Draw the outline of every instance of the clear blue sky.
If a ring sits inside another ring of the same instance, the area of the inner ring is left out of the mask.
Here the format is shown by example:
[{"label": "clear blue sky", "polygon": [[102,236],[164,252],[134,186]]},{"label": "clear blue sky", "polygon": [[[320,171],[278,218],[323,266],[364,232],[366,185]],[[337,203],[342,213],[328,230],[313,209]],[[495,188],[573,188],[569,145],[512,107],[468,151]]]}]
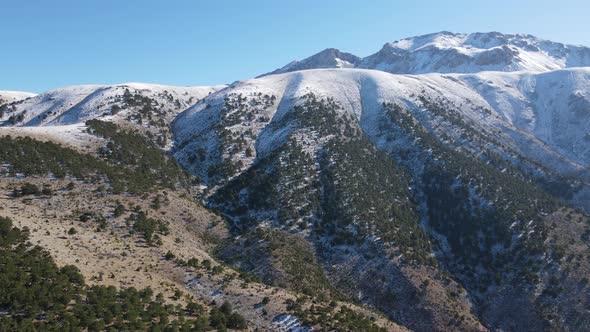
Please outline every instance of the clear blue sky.
[{"label": "clear blue sky", "polygon": [[281,66],[295,59],[301,59],[328,47],[334,47],[362,56],[374,53],[387,41],[444,30],[456,32],[492,31],[529,33],[544,38],[567,43],[590,45],[590,1],[500,0],[404,1],[368,0],[226,1],[76,0],[0,0],[0,90],[21,90],[39,92],[66,85],[90,83],[117,83],[135,81],[180,85],[207,85],[225,83],[253,77]]}]

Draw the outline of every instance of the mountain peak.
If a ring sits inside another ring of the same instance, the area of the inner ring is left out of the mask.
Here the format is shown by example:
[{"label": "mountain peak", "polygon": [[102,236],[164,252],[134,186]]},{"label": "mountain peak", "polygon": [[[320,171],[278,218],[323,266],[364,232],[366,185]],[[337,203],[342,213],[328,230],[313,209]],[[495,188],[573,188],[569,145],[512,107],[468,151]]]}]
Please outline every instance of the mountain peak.
[{"label": "mountain peak", "polygon": [[428,34],[414,37],[406,38],[385,44],[383,48],[395,48],[405,50],[416,50],[424,47],[431,46],[437,46],[441,48],[450,47],[454,46],[460,43],[463,35],[445,31],[441,32]]},{"label": "mountain peak", "polygon": [[485,71],[500,71],[504,72],[521,71],[543,72],[565,68],[590,66],[590,48],[549,41],[527,34],[508,34],[497,32],[456,33],[447,31],[434,33],[402,39],[387,43],[376,53],[361,59],[350,54],[334,49],[327,49],[301,61],[295,61],[268,74],[275,74],[306,69],[329,68],[348,68],[352,67],[379,70],[399,74],[454,73],[475,73]]},{"label": "mountain peak", "polygon": [[518,71],[525,70],[537,72],[542,72],[570,67],[585,66],[590,64],[590,48],[574,46],[548,41],[527,34],[505,34],[498,32],[474,33],[452,33],[447,31],[408,38],[385,44],[380,51],[363,59],[358,67],[381,70],[393,73],[418,74],[435,72],[446,73],[472,73],[484,71]]},{"label": "mountain peak", "polygon": [[299,61],[293,61],[283,67],[269,73],[261,75],[262,76],[277,74],[300,70],[324,68],[353,68],[360,62],[361,58],[349,53],[341,51],[335,48],[327,48],[309,57]]}]

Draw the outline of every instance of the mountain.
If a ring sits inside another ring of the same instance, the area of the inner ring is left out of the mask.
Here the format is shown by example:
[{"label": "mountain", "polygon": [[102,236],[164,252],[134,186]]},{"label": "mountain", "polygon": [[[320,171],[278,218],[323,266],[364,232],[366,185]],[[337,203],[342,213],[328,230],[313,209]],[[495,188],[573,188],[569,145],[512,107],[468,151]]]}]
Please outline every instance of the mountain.
[{"label": "mountain", "polygon": [[[26,236],[14,235],[0,218],[0,235],[41,244],[59,264],[76,264],[90,285],[114,285],[122,293],[150,286],[163,297],[142,289],[138,304],[149,303],[150,314],[167,304],[169,317],[160,312],[160,330],[179,323],[209,329],[247,326],[261,330],[426,331],[584,331],[590,323],[590,248],[590,75],[585,48],[543,41],[527,35],[443,33],[395,41],[373,56],[362,59],[331,49],[261,77],[214,87],[170,87],[132,83],[110,86],[80,86],[58,89],[4,106],[0,129],[0,185],[7,208],[0,209],[0,216],[9,216]],[[43,309],[30,296],[29,313],[10,303],[0,304],[16,317],[38,317],[37,324],[93,304]],[[133,329],[127,323],[153,328],[152,315],[133,321],[118,316],[108,327]],[[96,329],[108,319],[99,309],[81,323]],[[40,272],[16,250],[0,252],[23,260],[16,268]],[[81,293],[69,300],[80,301],[93,289],[78,282],[74,288]],[[16,274],[0,280],[17,280]]]},{"label": "mountain", "polygon": [[60,127],[45,131],[52,134],[57,134],[74,130],[78,132],[84,128],[74,126],[92,119],[103,119],[128,126],[151,133],[161,146],[165,146],[170,142],[171,134],[168,129],[168,125],[177,114],[209,94],[224,86],[202,87],[180,87],[138,83],[127,83],[116,85],[80,85],[61,88],[50,91],[22,100],[5,105],[4,110],[0,117],[0,122],[12,126],[56,126]]},{"label": "mountain", "polygon": [[[338,326],[380,331],[408,331],[377,313],[346,301],[318,302],[301,293],[262,283],[255,276],[226,265],[214,253],[232,236],[222,218],[192,198],[192,179],[158,148],[142,135],[105,121],[92,120],[87,122],[87,134],[103,140],[93,151],[81,152],[49,140],[40,141],[19,133],[21,137],[0,136],[0,189],[2,204],[0,215],[0,258],[2,265],[0,282],[5,296],[0,299],[4,314],[0,324],[1,331],[21,331],[33,326],[42,329],[62,330],[65,326],[77,330],[103,330],[111,327],[117,330],[181,329],[203,331],[250,328],[264,330],[292,328],[307,332],[314,321],[327,326],[339,320]],[[310,248],[300,240],[297,247],[309,256]],[[321,310],[323,319],[316,319],[316,310]],[[26,317],[35,317],[34,323]]]},{"label": "mountain", "polygon": [[[590,319],[585,313],[570,306],[559,307],[570,296],[585,302],[577,290],[583,277],[556,273],[570,265],[556,256],[555,245],[571,232],[567,204],[555,200],[554,195],[587,206],[588,188],[588,159],[584,155],[588,121],[573,121],[587,116],[588,69],[573,69],[544,73],[509,73],[394,75],[378,71],[351,69],[324,69],[292,72],[235,83],[213,94],[177,116],[172,125],[176,140],[172,154],[177,161],[209,186],[204,196],[209,207],[221,211],[240,235],[247,237],[220,251],[221,258],[268,281],[303,291],[308,283],[314,285],[310,292],[329,294],[322,282],[307,275],[283,276],[281,261],[273,262],[273,254],[256,244],[256,233],[268,228],[303,235],[312,245],[329,281],[337,290],[383,312],[412,330],[439,330],[447,324],[456,324],[458,330],[496,329],[535,330],[552,323],[550,311],[560,316]],[[548,281],[563,277],[563,287],[557,295]],[[581,327],[575,318],[557,323],[575,329]],[[449,270],[449,280],[443,283],[435,276]],[[448,322],[450,316],[465,316],[461,322]],[[527,325],[519,324],[517,317],[527,317]]]},{"label": "mountain", "polygon": [[[171,329],[220,330],[232,329],[287,330],[306,331],[331,328],[376,331],[408,331],[380,313],[333,294],[318,301],[306,289],[266,284],[256,275],[229,265],[218,257],[219,251],[233,248],[234,235],[222,217],[199,202],[201,183],[199,179],[182,170],[158,143],[135,116],[156,117],[158,108],[154,101],[136,92],[123,92],[122,109],[115,115],[100,115],[96,118],[69,125],[49,123],[41,126],[0,126],[0,189],[3,202],[0,214],[0,261],[8,263],[9,268],[0,270],[0,286],[9,293],[0,301],[4,316],[0,323],[0,330],[17,331],[30,327],[59,329],[68,326],[98,330],[110,327],[120,330]],[[286,245],[298,249],[292,255],[289,248],[281,256],[280,264],[293,276],[311,271],[323,287],[330,288],[310,244],[300,236],[269,232],[257,244]],[[53,99],[60,106],[66,93]],[[119,113],[126,113],[133,118],[115,118]],[[143,113],[144,108],[151,105],[153,109]],[[72,305],[53,305],[58,302]],[[34,323],[27,317],[36,317]]]},{"label": "mountain", "polygon": [[381,70],[393,73],[401,73],[416,74],[436,72],[445,73],[471,73],[483,71],[529,71],[540,72],[566,68],[590,66],[590,48],[563,44],[544,40],[528,35],[517,34],[485,33],[459,34],[442,32],[434,34],[400,40],[392,43],[385,44],[380,51],[363,59],[358,67]]},{"label": "mountain", "polygon": [[[350,67],[381,70],[392,73],[403,74],[448,73],[475,73],[483,71],[524,71],[541,72],[567,68],[590,66],[590,48],[582,46],[569,45],[545,40],[529,35],[519,34],[504,34],[496,32],[466,34],[446,32],[441,32],[416,37],[408,38],[385,44],[381,50],[374,54],[355,61],[350,61]],[[269,74],[281,73],[305,69],[332,68],[344,67],[336,65],[336,61],[320,61],[311,59],[326,58],[320,55],[325,51],[299,62],[295,62],[275,71]],[[337,57],[333,55],[329,59]]]},{"label": "mountain", "polygon": [[[232,118],[232,130],[249,130],[258,138],[258,142],[248,142],[243,147],[249,146],[255,153],[269,154],[286,133],[270,131],[275,121],[279,121],[287,110],[296,105],[303,95],[309,92],[338,101],[344,111],[359,120],[361,127],[372,134],[379,127],[378,118],[374,113],[379,111],[383,102],[395,102],[416,109],[424,108],[424,102],[417,97],[421,96],[453,108],[460,116],[474,125],[478,131],[484,130],[488,136],[479,138],[487,142],[472,141],[467,138],[463,139],[466,146],[476,144],[470,148],[476,151],[486,144],[506,147],[510,152],[501,153],[516,153],[555,172],[565,175],[588,169],[590,162],[590,156],[587,142],[589,97],[587,92],[590,88],[590,72],[586,67],[535,74],[529,73],[506,73],[399,75],[357,69],[315,70],[303,71],[235,83],[211,95],[179,115],[175,120],[173,128],[179,151],[190,137],[213,135],[217,130],[218,121],[223,121],[224,115],[220,113],[229,97],[241,95],[243,99],[255,94],[260,94],[264,100],[240,112],[241,116]],[[451,127],[460,125],[449,120],[436,122],[434,118],[429,126],[438,135],[446,135],[463,129]],[[253,152],[251,157],[233,156],[241,159],[245,169],[256,156]],[[203,179],[207,179],[206,170],[195,170]],[[253,119],[252,113],[258,114]]]},{"label": "mountain", "polygon": [[32,97],[36,95],[36,94],[28,92],[16,91],[0,91],[0,107],[5,104],[6,104],[18,101]]},{"label": "mountain", "polygon": [[346,52],[341,52],[340,50],[333,48],[329,48],[300,61],[294,61],[288,64],[283,67],[269,73],[260,76],[263,76],[307,69],[330,68],[354,68],[360,63],[361,58]]},{"label": "mountain", "polygon": [[139,83],[129,83],[117,85],[83,85],[61,88],[43,93],[10,105],[10,110],[2,120],[8,121],[7,116],[13,116],[19,119],[12,124],[16,125],[27,126],[69,124],[77,123],[103,116],[116,115],[121,108],[128,112],[128,105],[140,104],[146,97],[150,99],[154,107],[158,107],[162,112],[175,114],[194,103],[220,87],[177,87]]}]

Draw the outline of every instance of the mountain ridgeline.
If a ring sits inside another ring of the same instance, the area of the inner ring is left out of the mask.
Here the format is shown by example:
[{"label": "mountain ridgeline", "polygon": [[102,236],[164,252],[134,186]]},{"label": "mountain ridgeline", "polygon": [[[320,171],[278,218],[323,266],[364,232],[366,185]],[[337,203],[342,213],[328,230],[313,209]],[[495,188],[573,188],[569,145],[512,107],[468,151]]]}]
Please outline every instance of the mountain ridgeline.
[{"label": "mountain ridgeline", "polygon": [[526,34],[503,34],[498,32],[466,34],[462,33],[441,32],[421,36],[403,39],[390,43],[386,43],[378,52],[363,58],[332,48],[327,49],[300,61],[294,61],[266,75],[309,69],[328,68],[352,68],[375,69],[397,74],[454,73],[475,73],[483,71],[524,71],[541,72],[566,68],[590,66],[590,48],[582,46],[568,45],[541,39]]},{"label": "mountain ridgeline", "polygon": [[[206,235],[210,256],[237,271],[243,286],[255,281],[297,295],[297,300],[283,300],[288,316],[267,317],[260,304],[241,312],[257,327],[284,329],[285,320],[300,329],[454,331],[584,331],[590,324],[590,171],[590,49],[542,40],[529,35],[490,33],[458,34],[444,32],[387,43],[380,51],[363,59],[332,48],[254,79],[213,87],[170,87],[133,83],[121,85],[69,87],[34,96],[18,94],[1,108],[2,131],[17,137],[1,137],[0,166],[4,178],[41,177],[72,178],[101,185],[101,194],[149,197],[159,190],[179,191],[184,199],[192,198],[224,219],[228,234],[222,238]],[[192,319],[173,323],[205,329],[216,326],[216,304],[208,316],[191,313],[179,306],[166,312],[174,316],[188,314]],[[169,326],[147,317],[135,317],[133,322],[115,318],[108,326]],[[77,280],[71,298],[79,302],[96,291]],[[139,295],[138,308],[164,305],[160,299]],[[110,301],[119,302],[132,291],[108,289]],[[225,312],[223,327],[244,326],[242,319],[229,324],[230,311]],[[5,321],[3,326],[30,326],[31,320]],[[99,319],[67,323],[85,327],[101,324]],[[59,314],[71,321],[72,309],[59,307]],[[187,289],[189,293],[207,284],[201,279]],[[382,324],[371,311],[381,313],[390,324]],[[160,193],[147,205],[161,207]],[[199,265],[179,258],[179,267]],[[224,268],[212,269],[206,258],[211,277]],[[216,291],[205,298],[214,302],[219,298]],[[50,265],[53,274],[65,273]],[[7,235],[12,226],[5,221]],[[171,251],[166,260],[176,258]]]}]

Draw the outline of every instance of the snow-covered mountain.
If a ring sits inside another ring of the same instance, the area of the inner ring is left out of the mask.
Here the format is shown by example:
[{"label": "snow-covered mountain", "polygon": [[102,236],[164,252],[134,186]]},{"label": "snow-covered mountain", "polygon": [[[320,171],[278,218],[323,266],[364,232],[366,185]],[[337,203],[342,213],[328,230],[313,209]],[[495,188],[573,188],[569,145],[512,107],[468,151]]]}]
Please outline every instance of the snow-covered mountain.
[{"label": "snow-covered mountain", "polygon": [[9,109],[1,120],[8,121],[17,126],[55,125],[66,124],[73,124],[100,117],[111,116],[128,116],[130,111],[147,106],[156,108],[168,117],[174,117],[180,111],[195,103],[210,93],[221,87],[180,87],[138,83],[128,83],[117,85],[82,85],[60,88],[43,93],[10,105]]},{"label": "snow-covered mountain", "polygon": [[[552,289],[549,283],[566,266],[554,260],[548,233],[564,235],[572,224],[559,216],[559,206],[546,194],[550,192],[588,210],[589,186],[590,68],[576,68],[544,72],[487,72],[468,74],[397,75],[375,70],[355,69],[318,69],[271,75],[235,83],[214,93],[180,114],[171,125],[176,141],[171,155],[185,168],[195,174],[207,185],[206,203],[219,210],[243,234],[256,227],[275,228],[291,233],[301,233],[317,247],[329,279],[343,292],[379,309],[414,330],[438,330],[437,317],[474,312],[469,300],[447,307],[454,300],[430,292],[440,286],[437,268],[422,269],[406,262],[413,261],[419,266],[434,256],[464,288],[452,292],[466,295],[483,308],[477,317],[492,329],[534,331],[551,322],[542,312],[542,307],[561,316],[590,318],[588,314],[561,301],[587,301],[587,291],[579,293],[577,279],[567,277],[558,301],[544,298]],[[231,261],[262,275],[261,269],[246,258],[232,256]],[[481,330],[481,326],[467,318],[457,330]],[[529,264],[539,267],[537,277],[524,280]],[[565,319],[563,324],[576,331],[577,321]],[[546,227],[548,215],[558,226]],[[420,295],[411,295],[412,287],[421,288]],[[515,317],[528,316],[526,326]],[[420,286],[425,278],[433,288]]]},{"label": "snow-covered mountain", "polygon": [[0,122],[5,126],[49,126],[60,127],[45,131],[58,141],[63,141],[65,137],[70,137],[74,134],[85,138],[83,122],[93,119],[97,119],[109,121],[147,133],[152,140],[162,147],[169,148],[172,136],[168,126],[178,113],[184,110],[209,94],[224,86],[200,87],[181,87],[139,83],[126,83],[117,85],[82,85],[66,87],[53,90],[22,100],[5,105],[4,110],[0,116]]},{"label": "snow-covered mountain", "polygon": [[283,67],[261,76],[283,73],[294,71],[310,69],[329,68],[352,68],[357,66],[362,59],[349,53],[343,52],[334,48],[329,48],[300,61],[293,61]]},{"label": "snow-covered mountain", "polygon": [[[220,212],[238,236],[226,240],[217,253],[221,259],[263,280],[309,294],[328,295],[333,287],[340,294],[376,309],[412,330],[504,330],[508,331],[583,330],[589,321],[590,289],[587,285],[590,223],[582,210],[590,211],[590,60],[588,48],[549,42],[530,36],[493,33],[456,34],[444,32],[387,43],[380,52],[362,59],[332,48],[258,78],[215,87],[172,87],[133,83],[109,86],[88,85],[58,89],[3,106],[1,120],[7,134],[48,138],[72,145],[85,145],[83,151],[94,153],[107,142],[86,129],[84,121],[97,118],[135,129],[169,153],[184,169],[198,176],[199,197],[205,205]],[[280,236],[294,237],[311,248],[302,258],[299,246],[290,247]],[[300,267],[316,261],[314,273]]]},{"label": "snow-covered mountain", "polygon": [[[249,143],[256,152],[267,156],[273,148],[282,144],[289,126],[282,126],[280,131],[271,131],[293,107],[301,101],[301,97],[310,92],[320,96],[333,98],[342,105],[342,109],[359,120],[362,128],[371,136],[377,137],[382,102],[394,102],[408,107],[419,115],[424,106],[419,97],[424,97],[445,103],[448,112],[457,112],[479,130],[499,141],[495,144],[505,145],[515,152],[540,163],[551,169],[565,174],[586,169],[590,166],[590,147],[588,134],[590,127],[590,68],[578,68],[536,74],[523,72],[513,73],[492,72],[473,74],[394,75],[378,71],[355,69],[330,69],[302,71],[265,77],[236,83],[211,95],[178,116],[173,126],[178,143],[184,143],[197,134],[215,130],[227,97],[241,95],[247,98],[258,94],[277,97],[273,105],[262,104],[254,106],[257,115],[251,119],[243,119],[232,126],[232,132],[252,130],[259,140]],[[438,123],[434,117],[430,126],[438,135],[449,134],[452,123]],[[247,169],[250,157],[234,156],[245,161],[243,167]]]},{"label": "snow-covered mountain", "polygon": [[[527,71],[540,72],[568,68],[590,66],[590,48],[582,46],[568,45],[541,39],[530,35],[520,34],[503,34],[498,32],[465,34],[461,33],[440,32],[431,34],[404,39],[385,44],[381,50],[374,54],[350,63],[351,67],[380,70],[392,73],[405,74],[442,73],[474,73],[484,71]],[[305,69],[322,68],[336,68],[341,67],[337,61],[313,61],[309,59],[325,58],[321,55],[324,51],[300,62],[295,62],[273,72],[272,74]],[[329,54],[337,54],[337,49]]]},{"label": "snow-covered mountain", "polygon": [[0,91],[0,107],[4,104],[12,103],[21,100],[29,98],[35,96],[36,94],[34,93],[18,91]]}]

